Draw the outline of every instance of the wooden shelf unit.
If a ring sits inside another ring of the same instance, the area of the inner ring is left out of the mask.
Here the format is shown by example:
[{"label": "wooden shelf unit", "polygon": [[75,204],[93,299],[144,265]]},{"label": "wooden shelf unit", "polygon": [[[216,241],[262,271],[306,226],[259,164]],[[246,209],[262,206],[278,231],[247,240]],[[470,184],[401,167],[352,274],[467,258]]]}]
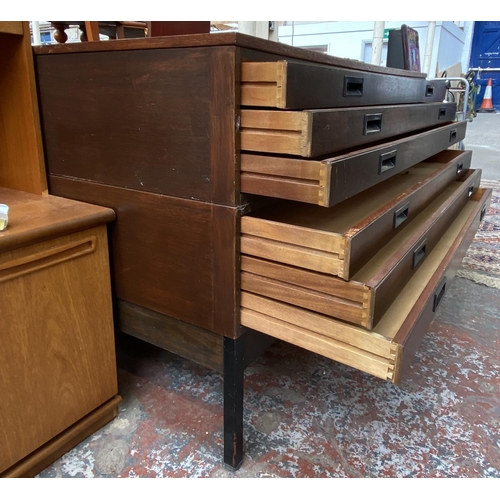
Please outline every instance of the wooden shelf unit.
[{"label": "wooden shelf unit", "polygon": [[0,202],[9,205],[9,225],[0,235],[0,390],[2,397],[0,404],[0,477],[32,477],[117,415],[119,401],[116,368],[110,275],[106,224],[116,218],[113,210],[48,195],[29,24],[20,22],[0,22],[0,193]]}]

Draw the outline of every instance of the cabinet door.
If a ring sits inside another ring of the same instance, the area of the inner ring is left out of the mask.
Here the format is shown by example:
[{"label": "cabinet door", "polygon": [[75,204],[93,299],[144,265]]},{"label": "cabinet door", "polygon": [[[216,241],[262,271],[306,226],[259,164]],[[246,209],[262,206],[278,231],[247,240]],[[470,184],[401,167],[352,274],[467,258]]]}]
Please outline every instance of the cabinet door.
[{"label": "cabinet door", "polygon": [[117,384],[106,228],[103,226],[0,254],[0,395],[0,473],[8,468],[118,393]]}]

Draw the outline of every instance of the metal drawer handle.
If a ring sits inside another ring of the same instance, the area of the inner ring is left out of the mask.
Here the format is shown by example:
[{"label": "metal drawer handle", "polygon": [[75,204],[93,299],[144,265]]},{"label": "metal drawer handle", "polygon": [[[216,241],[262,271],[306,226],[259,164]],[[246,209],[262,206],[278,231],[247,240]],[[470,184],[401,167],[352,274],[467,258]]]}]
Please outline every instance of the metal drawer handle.
[{"label": "metal drawer handle", "polygon": [[485,204],[481,210],[480,217],[480,223],[483,220],[486,213],[486,206]]},{"label": "metal drawer handle", "polygon": [[426,91],[425,96],[427,97],[431,97],[433,96],[434,86],[429,84],[426,87]]},{"label": "metal drawer handle", "polygon": [[439,284],[434,295],[433,303],[433,307],[432,312],[436,312],[437,308],[439,305],[446,291],[446,284],[447,280],[446,275]]},{"label": "metal drawer handle", "polygon": [[380,155],[379,164],[379,175],[383,173],[396,167],[397,149]]},{"label": "metal drawer handle", "polygon": [[345,76],[344,79],[344,83],[343,96],[363,96],[363,86],[364,80],[363,78],[349,77]]},{"label": "metal drawer handle", "polygon": [[439,110],[438,116],[438,120],[442,120],[446,118],[447,110],[447,108],[445,107],[440,107]]},{"label": "metal drawer handle", "polygon": [[463,170],[464,164],[463,162],[459,162],[457,165],[456,173],[457,175],[461,173]]},{"label": "metal drawer handle", "polygon": [[408,219],[409,207],[409,203],[408,203],[402,207],[394,212],[394,216],[393,229],[395,229],[398,227]]},{"label": "metal drawer handle", "polygon": [[468,197],[471,197],[474,192],[474,186],[472,185],[473,186],[469,186],[468,191]]},{"label": "metal drawer handle", "polygon": [[369,134],[381,132],[382,128],[382,113],[378,113],[376,114],[369,114],[365,115],[364,120],[364,128],[363,135],[367,135]]},{"label": "metal drawer handle", "polygon": [[451,142],[455,142],[457,139],[457,129],[454,129],[450,131],[450,137],[449,141]]},{"label": "metal drawer handle", "polygon": [[425,258],[426,254],[426,239],[424,239],[417,247],[414,251],[413,254],[413,264],[412,269],[415,269],[421,261]]}]

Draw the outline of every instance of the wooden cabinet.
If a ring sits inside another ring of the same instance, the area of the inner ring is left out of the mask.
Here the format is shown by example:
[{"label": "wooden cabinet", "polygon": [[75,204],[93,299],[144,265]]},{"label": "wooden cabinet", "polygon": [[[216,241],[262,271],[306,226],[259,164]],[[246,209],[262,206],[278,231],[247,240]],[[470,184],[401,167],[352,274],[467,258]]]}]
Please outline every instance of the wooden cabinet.
[{"label": "wooden cabinet", "polygon": [[114,333],[106,224],[115,219],[113,210],[48,195],[41,138],[28,22],[1,22],[0,27],[0,53],[2,57],[0,78],[0,202],[9,205],[9,226],[0,233],[0,377],[0,477],[32,477],[115,416],[119,402],[114,344]]},{"label": "wooden cabinet", "polygon": [[50,191],[54,194],[113,208],[118,216],[111,228],[114,288],[119,329],[224,373],[224,460],[235,468],[242,460],[243,400],[243,371],[262,346],[277,337],[399,384],[444,292],[443,276],[452,276],[476,229],[491,192],[479,189],[480,171],[470,171],[470,152],[446,150],[464,138],[467,123],[455,121],[456,104],[442,101],[446,90],[442,83],[427,81],[424,75],[322,55],[234,33],[36,48],[37,73]]}]

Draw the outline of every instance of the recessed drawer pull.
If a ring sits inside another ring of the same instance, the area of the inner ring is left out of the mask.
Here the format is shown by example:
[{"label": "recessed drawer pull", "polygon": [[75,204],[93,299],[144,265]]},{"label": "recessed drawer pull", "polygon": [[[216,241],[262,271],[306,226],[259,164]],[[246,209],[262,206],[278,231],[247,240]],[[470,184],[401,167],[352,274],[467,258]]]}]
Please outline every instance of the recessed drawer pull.
[{"label": "recessed drawer pull", "polygon": [[388,152],[380,155],[379,166],[379,175],[387,171],[394,169],[396,166],[396,162],[397,150],[393,150],[395,151]]},{"label": "recessed drawer pull", "polygon": [[452,143],[456,141],[457,135],[457,129],[454,129],[450,131],[450,136],[449,143],[450,141]]},{"label": "recessed drawer pull", "polygon": [[433,304],[433,312],[437,312],[436,311],[446,291],[446,286],[447,280],[446,275],[439,284],[434,295]]},{"label": "recessed drawer pull", "polygon": [[447,107],[440,107],[439,110],[438,116],[438,120],[442,120],[446,118]]},{"label": "recessed drawer pull", "polygon": [[480,215],[480,221],[482,221],[483,220],[486,213],[486,206],[485,204],[481,210]]},{"label": "recessed drawer pull", "polygon": [[346,76],[344,79],[344,87],[343,96],[363,96],[363,84],[364,80],[363,78],[349,77]]},{"label": "recessed drawer pull", "polygon": [[382,113],[375,114],[369,114],[365,115],[364,120],[364,128],[363,135],[369,135],[367,134],[377,133],[381,132],[382,128]]},{"label": "recessed drawer pull", "polygon": [[96,250],[96,236],[91,236],[86,238],[53,248],[15,259],[4,264],[0,265],[0,283],[50,267],[72,259],[92,253]]},{"label": "recessed drawer pull", "polygon": [[394,212],[394,219],[393,228],[395,229],[398,227],[408,219],[409,209],[409,202],[402,207]]},{"label": "recessed drawer pull", "polygon": [[432,97],[434,93],[434,86],[429,84],[426,87],[426,91],[425,96],[428,97]]},{"label": "recessed drawer pull", "polygon": [[474,186],[472,185],[473,186],[469,186],[468,191],[468,197],[471,197],[474,192]]},{"label": "recessed drawer pull", "polygon": [[413,262],[412,269],[415,269],[421,261],[425,258],[426,254],[426,239],[424,239],[417,247],[414,251],[413,254]]},{"label": "recessed drawer pull", "polygon": [[463,162],[459,162],[457,165],[456,173],[457,175],[461,173],[463,170],[464,164]]}]

